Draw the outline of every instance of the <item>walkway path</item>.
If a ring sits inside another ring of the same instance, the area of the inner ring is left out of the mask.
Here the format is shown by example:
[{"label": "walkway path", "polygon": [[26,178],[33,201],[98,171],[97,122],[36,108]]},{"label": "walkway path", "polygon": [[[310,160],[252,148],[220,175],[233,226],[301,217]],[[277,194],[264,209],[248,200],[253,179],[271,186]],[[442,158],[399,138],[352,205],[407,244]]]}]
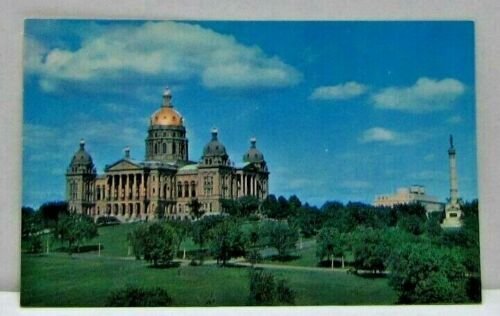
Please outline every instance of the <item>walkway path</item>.
[{"label": "walkway path", "polygon": [[[349,270],[345,268],[344,269],[340,268],[334,268],[333,270],[330,268],[311,267],[305,266],[282,265],[276,264],[255,264],[254,267],[258,268],[273,269],[296,270],[304,271],[325,272],[341,272],[345,273]],[[247,262],[241,261],[231,261],[230,264],[237,266],[251,266],[251,264]]]}]

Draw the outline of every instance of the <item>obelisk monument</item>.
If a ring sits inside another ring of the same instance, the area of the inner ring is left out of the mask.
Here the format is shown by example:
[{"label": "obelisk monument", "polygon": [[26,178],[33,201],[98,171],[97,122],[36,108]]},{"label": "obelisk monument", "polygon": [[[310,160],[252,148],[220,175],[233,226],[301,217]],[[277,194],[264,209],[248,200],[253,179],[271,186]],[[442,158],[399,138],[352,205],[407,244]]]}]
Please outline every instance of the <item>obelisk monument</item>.
[{"label": "obelisk monument", "polygon": [[456,164],[456,151],[454,147],[453,141],[453,137],[454,136],[450,135],[450,147],[448,151],[449,160],[450,192],[450,197],[448,202],[445,207],[445,218],[441,226],[444,228],[458,228],[462,226],[462,213],[459,202],[458,189],[458,180]]}]

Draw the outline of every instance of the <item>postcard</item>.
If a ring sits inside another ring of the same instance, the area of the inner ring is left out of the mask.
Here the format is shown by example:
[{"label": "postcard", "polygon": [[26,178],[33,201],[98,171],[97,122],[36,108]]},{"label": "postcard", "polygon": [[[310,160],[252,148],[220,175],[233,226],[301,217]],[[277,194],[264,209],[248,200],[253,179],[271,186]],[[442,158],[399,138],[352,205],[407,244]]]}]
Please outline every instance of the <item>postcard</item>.
[{"label": "postcard", "polygon": [[21,264],[21,306],[26,307],[167,307],[440,304],[472,304],[481,302],[476,145],[474,22],[468,21],[202,21],[29,19],[25,21],[24,49],[23,188]]}]

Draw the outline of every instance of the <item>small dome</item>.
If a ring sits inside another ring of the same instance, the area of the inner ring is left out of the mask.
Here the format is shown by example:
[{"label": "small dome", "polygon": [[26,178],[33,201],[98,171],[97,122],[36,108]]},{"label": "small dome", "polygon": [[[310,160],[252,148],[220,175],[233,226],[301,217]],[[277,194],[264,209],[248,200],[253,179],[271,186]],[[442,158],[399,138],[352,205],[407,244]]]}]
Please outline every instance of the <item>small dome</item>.
[{"label": "small dome", "polygon": [[262,153],[256,148],[256,140],[257,139],[253,138],[249,141],[251,142],[251,147],[243,157],[243,161],[245,162],[256,163],[262,162],[264,161],[264,157]]},{"label": "small dome", "polygon": [[80,146],[79,150],[75,153],[71,161],[70,166],[71,167],[83,166],[86,167],[93,167],[93,163],[92,158],[85,149],[85,143],[83,139],[80,142]]},{"label": "small dome", "polygon": [[218,133],[217,129],[212,129],[212,138],[210,142],[205,146],[203,152],[203,156],[227,156],[227,154],[225,146],[218,140]]},{"label": "small dome", "polygon": [[163,94],[163,103],[160,109],[155,112],[151,117],[150,122],[151,125],[172,126],[183,126],[183,119],[181,115],[174,109],[171,102],[172,96],[170,89],[166,88]]}]

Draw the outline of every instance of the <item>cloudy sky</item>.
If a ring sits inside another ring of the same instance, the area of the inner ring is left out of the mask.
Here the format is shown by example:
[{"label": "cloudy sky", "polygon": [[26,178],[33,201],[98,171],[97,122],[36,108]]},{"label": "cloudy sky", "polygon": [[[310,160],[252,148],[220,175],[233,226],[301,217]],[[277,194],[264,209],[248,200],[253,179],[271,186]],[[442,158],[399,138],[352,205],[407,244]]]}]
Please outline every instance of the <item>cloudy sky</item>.
[{"label": "cloudy sky", "polygon": [[372,202],[376,194],[392,193],[396,188],[413,184],[423,184],[428,192],[444,201],[448,195],[448,136],[453,133],[457,150],[460,194],[465,199],[477,198],[476,163],[474,52],[474,27],[469,22],[196,22],[27,20],[25,27],[23,204],[37,207],[46,200],[64,200],[65,170],[82,137],[100,173],[106,165],[122,158],[124,146],[130,146],[133,158],[142,160],[149,115],[159,107],[164,87],[169,86],[173,92],[173,104],[185,118],[190,144],[190,159],[199,160],[203,145],[210,140],[210,129],[216,126],[232,160],[239,163],[249,145],[248,140],[255,135],[269,165],[271,192],[280,195],[296,194],[304,201],[320,206],[327,200]]}]

